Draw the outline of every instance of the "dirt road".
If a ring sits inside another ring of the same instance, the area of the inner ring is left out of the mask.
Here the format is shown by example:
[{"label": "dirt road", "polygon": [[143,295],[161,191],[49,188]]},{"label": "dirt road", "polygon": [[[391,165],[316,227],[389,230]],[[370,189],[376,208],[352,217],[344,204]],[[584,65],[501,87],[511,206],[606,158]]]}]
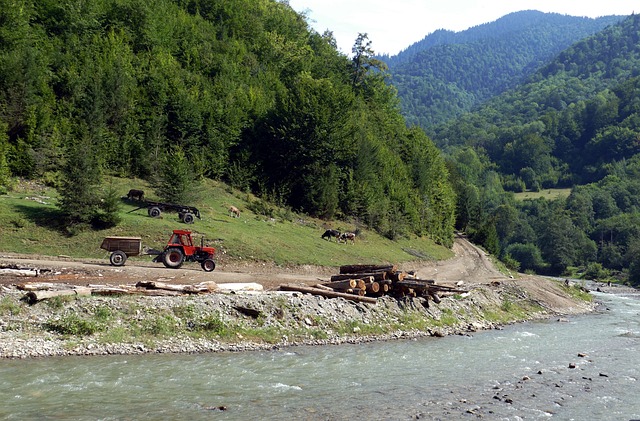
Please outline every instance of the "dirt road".
[{"label": "dirt road", "polygon": [[[329,279],[332,274],[339,273],[337,268],[309,266],[282,267],[262,262],[226,261],[218,261],[218,267],[212,272],[204,272],[197,263],[188,263],[178,270],[166,268],[161,264],[139,259],[135,261],[129,260],[125,266],[119,267],[112,266],[106,260],[73,260],[61,257],[58,258],[0,253],[0,268],[5,267],[38,268],[41,274],[38,278],[27,278],[9,275],[0,275],[0,285],[9,285],[21,282],[37,280],[82,285],[92,284],[113,285],[133,284],[142,280],[181,284],[193,284],[206,281],[213,281],[218,283],[253,282],[261,284],[265,290],[275,290],[283,283],[294,283],[312,285]],[[434,279],[438,284],[449,285],[461,283],[465,289],[480,284],[491,284],[501,288],[516,284],[526,289],[529,294],[550,309],[566,310],[575,304],[572,300],[567,299],[558,284],[545,278],[520,274],[515,274],[514,279],[498,271],[485,252],[468,241],[464,238],[456,238],[453,248],[455,256],[449,259],[430,263],[426,262],[404,264],[400,269],[407,270],[415,270],[421,279]]]},{"label": "dirt road", "polygon": [[[328,279],[330,275],[338,273],[337,268],[310,266],[281,267],[267,263],[235,261],[231,262],[219,261],[215,272],[205,273],[197,263],[186,263],[180,270],[168,269],[161,264],[140,259],[128,261],[125,266],[119,267],[110,266],[107,258],[103,261],[90,259],[77,260],[61,257],[49,257],[0,253],[0,267],[10,266],[39,269],[43,280],[81,285],[98,283],[112,285],[136,283],[141,280],[159,280],[164,282],[185,283],[197,283],[205,281],[226,282],[254,282],[262,284],[266,290],[275,289],[282,283],[293,283],[314,284]],[[471,282],[475,283],[505,278],[501,273],[494,268],[485,253],[464,239],[457,238],[453,248],[456,256],[448,260],[431,263],[416,263],[406,264],[404,270],[415,270],[421,278],[435,280],[439,283]],[[0,276],[0,284],[8,284],[26,280],[15,276]]]}]

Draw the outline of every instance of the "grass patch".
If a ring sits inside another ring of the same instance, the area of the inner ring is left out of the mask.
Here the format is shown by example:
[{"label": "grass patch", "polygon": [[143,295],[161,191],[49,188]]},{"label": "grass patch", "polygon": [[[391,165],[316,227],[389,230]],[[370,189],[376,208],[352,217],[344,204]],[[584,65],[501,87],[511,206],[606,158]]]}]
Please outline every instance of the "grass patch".
[{"label": "grass patch", "polygon": [[[141,236],[144,247],[160,249],[165,245],[170,232],[179,226],[193,230],[197,241],[202,237],[218,250],[219,259],[223,251],[225,258],[274,262],[281,265],[294,264],[308,264],[326,266],[362,263],[400,263],[417,260],[436,260],[452,257],[452,252],[427,238],[409,237],[391,241],[359,225],[345,221],[327,222],[270,205],[250,195],[232,189],[220,182],[206,180],[199,191],[200,199],[188,204],[198,207],[203,218],[190,225],[181,224],[176,213],[163,212],[160,218],[149,218],[145,209],[136,210],[138,203],[122,199],[118,215],[122,222],[116,227],[104,230],[86,230],[69,237],[52,222],[60,219],[56,204],[58,196],[54,189],[30,185],[0,196],[0,226],[4,226],[1,250],[19,253],[49,255],[65,255],[75,258],[89,258],[108,259],[108,252],[98,248],[105,236]],[[159,200],[145,181],[134,179],[108,178],[105,185],[112,185],[123,197],[130,188],[143,189],[148,200]],[[354,231],[358,229],[360,233],[355,245],[334,243],[319,238],[327,225],[343,231]],[[242,210],[240,218],[233,218],[227,213],[230,204]],[[130,257],[131,262],[151,260],[148,256]],[[35,196],[44,200],[32,200]],[[264,204],[256,207],[255,202]]]},{"label": "grass patch", "polygon": [[515,199],[522,201],[526,199],[534,199],[543,198],[549,200],[553,200],[561,198],[567,198],[571,192],[571,188],[563,188],[561,189],[544,189],[537,192],[530,191],[522,192],[515,193]]},{"label": "grass patch", "polygon": [[14,316],[19,315],[22,310],[22,306],[14,299],[8,296],[4,296],[0,301],[0,316],[7,316],[9,315]]},{"label": "grass patch", "polygon": [[70,314],[56,319],[49,319],[45,324],[45,328],[46,330],[64,335],[77,336],[85,336],[92,335],[104,329],[103,327],[95,321],[82,318],[75,314]]},{"label": "grass patch", "polygon": [[46,300],[46,305],[50,308],[54,310],[58,310],[62,309],[65,305],[66,304],[71,302],[75,300],[75,296],[56,296]]},{"label": "grass patch", "polygon": [[567,285],[563,282],[559,282],[560,285],[563,291],[569,295],[574,298],[582,301],[589,302],[593,301],[593,297],[589,291],[582,285],[574,283]]}]

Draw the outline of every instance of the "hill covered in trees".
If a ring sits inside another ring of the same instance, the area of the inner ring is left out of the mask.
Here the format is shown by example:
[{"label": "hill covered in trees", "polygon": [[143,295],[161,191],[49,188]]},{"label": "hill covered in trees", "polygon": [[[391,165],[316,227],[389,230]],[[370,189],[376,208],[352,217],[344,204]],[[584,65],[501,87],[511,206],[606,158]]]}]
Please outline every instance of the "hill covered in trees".
[{"label": "hill covered in trees", "polygon": [[59,188],[63,197],[60,206],[66,224],[82,226],[111,211],[97,189],[104,174],[153,180],[168,200],[178,200],[185,192],[197,193],[197,180],[206,177],[221,180],[275,202],[316,216],[349,218],[373,228],[390,238],[409,233],[428,235],[442,244],[451,245],[454,219],[454,198],[445,164],[434,144],[421,130],[406,127],[394,89],[385,84],[385,75],[364,35],[353,41],[356,54],[350,58],[337,52],[332,33],[319,34],[311,30],[304,17],[294,12],[286,3],[273,0],[82,0],[42,1],[0,0],[0,184],[9,189],[12,177],[40,178]]},{"label": "hill covered in trees", "polygon": [[[457,195],[457,224],[506,261],[522,269],[562,274],[570,267],[579,266],[594,278],[616,273],[640,285],[640,270],[638,234],[640,213],[640,126],[640,17],[633,15],[624,20],[574,44],[528,78],[526,83],[489,101],[477,110],[436,128],[433,140],[447,151],[449,166]],[[509,191],[537,190],[550,187],[572,187],[567,200],[548,201],[541,199],[517,202]]]},{"label": "hill covered in trees", "polygon": [[429,131],[431,127],[456,117],[519,84],[562,51],[574,43],[620,21],[623,16],[610,16],[594,19],[528,10],[509,14],[497,20],[459,32],[444,30],[435,31],[395,56],[382,58],[389,66],[392,75],[391,82],[397,87],[402,106],[403,114],[409,123],[418,125]]}]

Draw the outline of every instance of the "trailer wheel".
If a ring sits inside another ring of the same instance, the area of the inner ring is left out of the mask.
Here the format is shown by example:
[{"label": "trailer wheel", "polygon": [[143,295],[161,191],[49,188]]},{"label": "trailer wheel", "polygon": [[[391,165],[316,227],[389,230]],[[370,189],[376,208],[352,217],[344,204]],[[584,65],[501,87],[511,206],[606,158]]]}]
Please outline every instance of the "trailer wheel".
[{"label": "trailer wheel", "polygon": [[216,265],[215,266],[215,262],[211,259],[205,259],[201,264],[203,270],[207,272],[210,272],[214,270]]},{"label": "trailer wheel", "polygon": [[126,253],[120,250],[118,250],[113,252],[110,256],[110,261],[111,265],[116,266],[122,266],[126,263],[127,257]]},{"label": "trailer wheel", "polygon": [[149,208],[148,213],[150,217],[154,217],[155,218],[160,216],[161,215],[161,211],[159,207],[154,206],[154,207]]},{"label": "trailer wheel", "polygon": [[162,260],[164,265],[168,268],[172,268],[176,269],[181,267],[184,261],[184,254],[182,250],[178,248],[170,248],[164,252]]},{"label": "trailer wheel", "polygon": [[182,217],[183,222],[187,224],[190,224],[194,222],[194,215],[191,213],[185,213]]}]

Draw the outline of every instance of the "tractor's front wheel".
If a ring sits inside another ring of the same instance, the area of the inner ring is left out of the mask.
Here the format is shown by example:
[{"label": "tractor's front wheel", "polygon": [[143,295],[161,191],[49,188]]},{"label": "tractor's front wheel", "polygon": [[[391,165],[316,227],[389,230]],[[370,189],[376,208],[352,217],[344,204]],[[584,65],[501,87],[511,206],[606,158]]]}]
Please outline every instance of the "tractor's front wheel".
[{"label": "tractor's front wheel", "polygon": [[110,256],[110,261],[111,265],[116,266],[122,266],[126,263],[127,257],[126,253],[120,250],[118,250],[113,252]]},{"label": "tractor's front wheel", "polygon": [[216,265],[215,266],[215,262],[211,259],[205,259],[201,264],[203,270],[207,272],[210,272],[214,270]]},{"label": "tractor's front wheel", "polygon": [[163,264],[168,268],[172,268],[176,269],[181,267],[184,261],[184,254],[182,250],[178,248],[170,248],[164,252],[163,257]]}]

